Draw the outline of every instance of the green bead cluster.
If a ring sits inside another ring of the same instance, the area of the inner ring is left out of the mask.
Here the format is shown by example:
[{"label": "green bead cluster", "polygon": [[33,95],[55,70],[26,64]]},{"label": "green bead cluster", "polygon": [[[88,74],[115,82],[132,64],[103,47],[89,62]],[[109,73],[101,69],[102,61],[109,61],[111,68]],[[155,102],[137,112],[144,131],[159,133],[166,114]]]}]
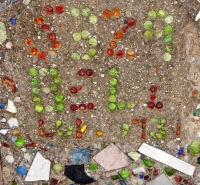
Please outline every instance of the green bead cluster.
[{"label": "green bead cluster", "polygon": [[51,112],[54,110],[53,106],[49,105],[46,105],[44,108],[41,102],[41,98],[39,96],[41,92],[41,91],[45,94],[49,94],[50,92],[55,93],[56,111],[60,112],[64,110],[64,104],[61,102],[64,100],[64,96],[63,95],[58,93],[59,87],[59,86],[62,82],[62,78],[58,76],[58,70],[55,68],[51,68],[49,72],[46,68],[41,68],[39,71],[39,75],[44,76],[49,75],[54,78],[53,81],[54,83],[48,88],[49,87],[38,88],[39,82],[39,81],[36,77],[38,74],[38,70],[35,68],[33,67],[28,70],[29,75],[33,77],[30,82],[33,87],[31,91],[34,96],[32,100],[34,102],[35,106],[34,108],[35,112],[40,113],[44,110],[47,112]]},{"label": "green bead cluster", "polygon": [[121,110],[122,109],[126,108],[126,107],[130,109],[134,108],[135,104],[134,102],[129,102],[127,105],[123,102],[119,102],[117,106],[116,103],[116,99],[117,101],[116,94],[117,92],[116,87],[118,83],[118,81],[116,77],[118,73],[117,69],[116,68],[112,68],[109,70],[109,74],[111,78],[110,78],[109,82],[111,86],[109,89],[109,101],[110,103],[108,105],[109,110],[116,110],[117,108]]},{"label": "green bead cluster", "polygon": [[97,16],[93,15],[91,15],[91,11],[90,8],[86,7],[82,9],[81,10],[77,8],[72,8],[71,11],[71,15],[74,17],[79,17],[80,15],[80,14],[84,17],[89,17],[89,22],[92,24],[96,24],[98,23],[98,19]]},{"label": "green bead cluster", "polygon": [[157,125],[157,127],[158,133],[152,132],[150,132],[150,136],[155,139],[164,139],[166,135],[166,133],[163,129],[163,127],[166,123],[166,119],[164,118],[150,118],[150,122],[152,123],[159,122],[161,123]]},{"label": "green bead cluster", "polygon": [[123,130],[122,137],[124,137],[129,133],[130,129],[129,125],[125,123],[122,125]]},{"label": "green bead cluster", "polygon": [[57,120],[55,125],[57,134],[59,136],[65,136],[63,137],[71,136],[73,132],[73,128],[72,124],[68,124],[68,128],[67,126],[68,130],[67,131],[63,131],[62,132],[61,127],[63,124],[61,120]]},{"label": "green bead cluster", "polygon": [[153,30],[154,26],[154,24],[153,20],[157,17],[160,19],[164,18],[165,22],[167,25],[165,26],[164,31],[165,34],[163,39],[166,44],[165,48],[165,52],[163,56],[164,61],[169,61],[173,58],[172,57],[170,53],[172,52],[173,48],[171,44],[172,40],[172,34],[174,30],[172,26],[170,25],[173,21],[173,16],[170,15],[166,16],[166,14],[165,10],[161,9],[157,11],[157,13],[153,10],[149,11],[148,14],[148,20],[144,23],[145,33],[144,31],[144,36],[146,39],[150,39],[154,36],[157,38],[161,38],[163,35],[163,31],[164,30],[160,29]]},{"label": "green bead cluster", "polygon": [[[73,52],[75,53],[72,53],[71,57],[76,60],[80,60],[80,58],[83,60],[87,60],[92,59],[90,58],[96,56],[97,52],[97,50],[93,47],[97,46],[98,42],[96,38],[92,37],[93,38],[89,38],[88,42],[90,46],[92,46],[88,51],[88,52],[81,57],[79,53]],[[86,30],[84,30],[80,33],[77,32],[73,33],[73,36],[74,40],[78,42],[79,41],[82,39],[87,39],[90,35],[90,33]]]}]

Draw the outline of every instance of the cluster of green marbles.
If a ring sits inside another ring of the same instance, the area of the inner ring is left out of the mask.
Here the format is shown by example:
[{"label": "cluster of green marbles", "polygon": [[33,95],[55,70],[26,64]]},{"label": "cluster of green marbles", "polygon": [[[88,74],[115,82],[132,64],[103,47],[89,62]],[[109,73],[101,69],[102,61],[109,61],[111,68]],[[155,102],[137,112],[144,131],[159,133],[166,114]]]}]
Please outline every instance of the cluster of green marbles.
[{"label": "cluster of green marbles", "polygon": [[89,38],[89,41],[88,39],[88,42],[91,47],[88,51],[87,53],[86,53],[81,57],[79,53],[76,52],[72,53],[71,57],[76,60],[80,60],[80,58],[83,60],[88,60],[95,56],[96,56],[97,52],[97,50],[93,47],[97,46],[98,42],[96,38],[94,37],[90,38],[89,37],[90,35],[90,34],[87,30],[83,30],[80,34],[79,32],[74,32],[73,35],[73,39],[77,42],[82,40],[80,39],[85,39]]},{"label": "cluster of green marbles", "polygon": [[91,14],[91,12],[90,8],[86,7],[82,9],[81,10],[77,8],[72,8],[70,13],[72,13],[70,14],[74,17],[79,17],[80,15],[80,13],[83,17],[87,17],[89,18],[89,22],[92,24],[96,24],[98,23],[98,19],[97,16]]},{"label": "cluster of green marbles", "polygon": [[110,78],[109,82],[111,87],[109,89],[109,101],[108,108],[111,110],[116,110],[117,108],[121,110],[122,109],[126,108],[126,107],[130,109],[134,108],[135,104],[134,102],[130,102],[126,105],[124,102],[120,102],[116,105],[117,96],[116,98],[117,91],[116,87],[118,83],[118,81],[116,77],[117,77],[118,72],[116,68],[112,68],[109,70],[109,74],[111,78]]},{"label": "cluster of green marbles", "polygon": [[72,124],[68,124],[67,130],[68,129],[67,131],[62,131],[61,128],[62,124],[63,126],[63,122],[61,120],[57,120],[55,125],[57,134],[59,136],[63,136],[68,137],[66,136],[71,136],[73,132],[73,128]]},{"label": "cluster of green marbles", "polygon": [[166,134],[166,133],[163,129],[163,127],[166,123],[166,119],[164,118],[150,118],[150,122],[152,123],[159,122],[161,123],[157,125],[157,127],[158,133],[152,132],[150,132],[150,136],[155,139],[161,139],[165,138]]},{"label": "cluster of green marbles", "polygon": [[53,76],[53,83],[50,87],[44,87],[40,89],[38,86],[39,86],[39,81],[37,77],[36,77],[38,74],[38,70],[35,68],[33,67],[28,70],[29,75],[32,77],[32,78],[30,82],[33,87],[31,91],[34,96],[32,100],[33,101],[35,105],[34,108],[35,112],[40,113],[44,110],[47,112],[51,112],[54,110],[53,106],[49,105],[46,105],[45,108],[42,104],[40,95],[41,91],[45,94],[53,93],[55,94],[54,98],[56,103],[56,108],[55,106],[56,111],[60,112],[64,110],[64,104],[61,102],[64,100],[64,96],[63,95],[58,93],[59,87],[59,86],[62,82],[62,78],[58,76],[58,71],[56,68],[52,68],[48,71],[47,69],[43,68],[42,67],[39,71],[39,75],[41,76],[45,76],[49,74],[52,78]]},{"label": "cluster of green marbles", "polygon": [[161,38],[163,35],[163,31],[164,30],[160,29],[153,30],[154,26],[154,24],[153,20],[155,20],[157,16],[160,19],[164,19],[166,26],[165,24],[164,33],[164,39],[163,37],[165,44],[166,42],[165,50],[165,54],[164,52],[163,58],[165,61],[169,61],[173,58],[172,57],[170,53],[171,53],[173,49],[171,42],[172,42],[172,34],[174,30],[172,26],[170,25],[173,21],[173,16],[169,15],[166,16],[166,11],[161,9],[157,11],[157,13],[153,10],[149,11],[148,14],[148,20],[144,23],[145,33],[144,31],[144,36],[146,39],[150,39],[154,36],[157,38]]}]

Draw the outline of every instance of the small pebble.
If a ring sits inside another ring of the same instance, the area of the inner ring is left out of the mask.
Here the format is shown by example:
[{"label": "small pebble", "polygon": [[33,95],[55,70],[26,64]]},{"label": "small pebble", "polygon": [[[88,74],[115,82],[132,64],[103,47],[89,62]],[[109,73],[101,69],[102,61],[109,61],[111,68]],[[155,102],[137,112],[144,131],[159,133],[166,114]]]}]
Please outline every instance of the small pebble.
[{"label": "small pebble", "polygon": [[6,45],[7,50],[8,49],[12,49],[13,45],[12,42],[7,42]]},{"label": "small pebble", "polygon": [[12,18],[9,20],[12,25],[16,25],[16,19],[14,18]]}]

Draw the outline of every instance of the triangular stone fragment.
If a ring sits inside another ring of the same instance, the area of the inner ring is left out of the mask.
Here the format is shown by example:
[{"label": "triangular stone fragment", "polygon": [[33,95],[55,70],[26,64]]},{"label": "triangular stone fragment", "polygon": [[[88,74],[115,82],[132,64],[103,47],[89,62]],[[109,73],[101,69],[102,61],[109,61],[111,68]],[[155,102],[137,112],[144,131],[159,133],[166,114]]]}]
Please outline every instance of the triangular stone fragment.
[{"label": "triangular stone fragment", "polygon": [[131,164],[132,162],[132,160],[125,154],[116,146],[113,144],[111,144],[108,146],[100,152],[95,156],[93,158],[96,162],[102,166],[105,170],[109,171],[119,169],[127,166]]}]

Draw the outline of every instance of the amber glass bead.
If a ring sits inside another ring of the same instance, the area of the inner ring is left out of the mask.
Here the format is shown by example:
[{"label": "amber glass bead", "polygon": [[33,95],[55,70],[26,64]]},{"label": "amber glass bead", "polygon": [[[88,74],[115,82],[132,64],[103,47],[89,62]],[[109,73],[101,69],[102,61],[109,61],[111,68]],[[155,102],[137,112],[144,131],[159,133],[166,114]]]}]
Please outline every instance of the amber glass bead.
[{"label": "amber glass bead", "polygon": [[106,19],[110,17],[111,15],[111,11],[107,9],[103,12],[103,17]]},{"label": "amber glass bead", "polygon": [[47,56],[43,51],[40,51],[38,54],[38,58],[42,60],[45,60]]},{"label": "amber glass bead", "polygon": [[44,12],[48,15],[52,15],[53,13],[53,7],[50,5],[46,5],[44,8]]},{"label": "amber glass bead", "polygon": [[110,41],[109,44],[110,48],[114,49],[115,48],[117,47],[117,42],[114,40]]},{"label": "amber glass bead", "polygon": [[131,59],[135,57],[135,53],[134,50],[130,49],[128,51],[127,49],[126,56],[126,57]]},{"label": "amber glass bead", "polygon": [[116,8],[115,7],[112,11],[112,15],[116,18],[119,18],[121,14],[120,9]]},{"label": "amber glass bead", "polygon": [[142,123],[142,129],[145,129],[146,127],[146,123]]},{"label": "amber glass bead", "polygon": [[31,47],[29,51],[30,54],[34,56],[38,55],[37,54],[37,50],[38,49]]},{"label": "amber glass bead", "polygon": [[35,20],[36,22],[36,24],[41,25],[45,24],[44,23],[44,20],[42,16],[37,16]]},{"label": "amber glass bead", "polygon": [[44,129],[41,129],[39,133],[39,135],[43,137],[44,135],[45,137],[45,134]]},{"label": "amber glass bead", "polygon": [[64,11],[64,6],[62,5],[57,5],[59,6],[55,6],[55,12],[58,14],[62,14]]},{"label": "amber glass bead", "polygon": [[147,118],[146,120],[146,118],[142,118],[140,122],[142,123],[146,123]]},{"label": "amber glass bead", "polygon": [[36,143],[28,143],[24,145],[26,146],[24,147],[34,147],[32,148],[36,147]]},{"label": "amber glass bead", "polygon": [[146,139],[146,133],[144,132],[142,132],[141,138],[144,139]]},{"label": "amber glass bead", "polygon": [[192,91],[192,96],[195,97],[198,95],[198,91],[199,90],[195,89],[193,90]]},{"label": "amber glass bead", "polygon": [[179,134],[180,136],[180,130],[179,128],[176,132],[177,137]]},{"label": "amber glass bead", "polygon": [[176,127],[178,130],[181,126],[181,124],[179,123],[177,123]]},{"label": "amber glass bead", "polygon": [[25,40],[25,44],[28,46],[29,46],[33,45],[33,41],[32,38],[28,38]]},{"label": "amber glass bead", "polygon": [[107,54],[107,55],[111,57],[112,56],[114,56],[114,50],[110,48],[109,49],[108,48],[106,52]]},{"label": "amber glass bead", "polygon": [[41,27],[42,30],[45,31],[50,31],[51,29],[49,25],[45,24],[44,23]]},{"label": "amber glass bead", "polygon": [[45,136],[48,137],[53,137],[54,135],[54,133],[50,132],[48,133],[46,133]]},{"label": "amber glass bead", "polygon": [[132,122],[134,124],[140,123],[140,120],[138,119],[133,119]]},{"label": "amber glass bead", "polygon": [[117,40],[121,40],[123,37],[123,33],[119,31],[114,33],[114,38]]},{"label": "amber glass bead", "polygon": [[52,44],[52,48],[57,48],[58,50],[61,46],[61,45],[59,41],[53,41]]},{"label": "amber glass bead", "polygon": [[78,138],[82,138],[82,133],[79,129],[76,133],[76,137]]}]

